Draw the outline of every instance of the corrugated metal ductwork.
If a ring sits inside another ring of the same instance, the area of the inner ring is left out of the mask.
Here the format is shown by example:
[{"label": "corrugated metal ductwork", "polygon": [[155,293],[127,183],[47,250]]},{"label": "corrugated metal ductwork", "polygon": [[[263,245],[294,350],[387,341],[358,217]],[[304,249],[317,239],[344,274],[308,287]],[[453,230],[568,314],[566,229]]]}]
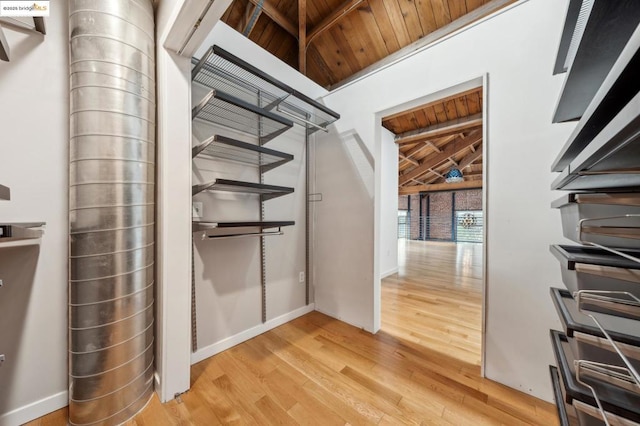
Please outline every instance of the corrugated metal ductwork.
[{"label": "corrugated metal ductwork", "polygon": [[71,0],[69,4],[70,54],[70,143],[69,196],[70,202],[69,364],[70,371],[69,416],[71,425],[115,425],[124,422],[145,406],[153,392],[154,362],[154,319],[155,115],[154,17],[151,0]]}]

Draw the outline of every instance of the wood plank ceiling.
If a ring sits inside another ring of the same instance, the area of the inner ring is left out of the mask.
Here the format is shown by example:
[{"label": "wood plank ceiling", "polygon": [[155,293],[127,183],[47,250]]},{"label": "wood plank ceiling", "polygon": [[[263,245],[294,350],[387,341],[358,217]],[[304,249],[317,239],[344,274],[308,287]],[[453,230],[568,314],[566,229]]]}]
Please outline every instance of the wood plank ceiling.
[{"label": "wood plank ceiling", "polygon": [[322,86],[329,88],[368,68],[405,47],[421,41],[432,41],[462,27],[511,3],[516,0],[234,0],[223,16],[223,21],[291,66],[298,69]]},{"label": "wood plank ceiling", "polygon": [[[396,142],[399,148],[399,194],[404,195],[431,191],[476,188],[482,188],[482,88],[480,87],[430,103],[408,111],[386,117],[382,121],[382,125],[396,135]],[[464,174],[464,181],[459,183],[445,183],[445,175],[455,165]]]}]

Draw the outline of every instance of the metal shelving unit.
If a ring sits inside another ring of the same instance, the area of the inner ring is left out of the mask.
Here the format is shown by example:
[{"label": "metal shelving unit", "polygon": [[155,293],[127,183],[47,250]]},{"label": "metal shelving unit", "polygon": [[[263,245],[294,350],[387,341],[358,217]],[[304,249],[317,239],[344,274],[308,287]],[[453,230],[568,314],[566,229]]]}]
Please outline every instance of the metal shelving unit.
[{"label": "metal shelving unit", "polygon": [[282,134],[293,126],[293,122],[255,105],[216,89],[212,89],[192,111],[192,118],[234,129],[258,137],[261,145]]},{"label": "metal shelving unit", "polygon": [[552,184],[552,189],[578,190],[583,189],[598,189],[631,187],[640,185],[640,92],[637,92],[631,101],[625,105],[613,119],[604,125],[603,129],[581,150]]},{"label": "metal shelving unit", "polygon": [[555,160],[552,166],[552,172],[562,172],[590,143],[620,111],[622,107],[629,103],[640,89],[640,82],[637,76],[637,71],[640,66],[640,29],[636,29],[629,40],[610,72],[595,95],[592,102],[586,109],[582,118]]},{"label": "metal shelving unit", "polygon": [[[283,234],[282,228],[288,226],[295,226],[295,221],[237,221],[233,222],[205,221],[200,220],[193,222],[195,228],[194,235],[203,239],[222,239],[248,237],[257,237],[281,235]],[[232,233],[224,232],[218,232],[221,230],[232,230]],[[241,232],[235,231],[243,228],[249,229]]]},{"label": "metal shelving unit", "polygon": [[[614,385],[596,382],[595,380],[584,380],[578,376],[580,368],[570,349],[567,336],[557,331],[551,331],[552,345],[566,396],[565,400],[570,404],[577,400],[592,408],[601,405],[601,409],[612,415],[636,422],[640,422],[640,395]],[[594,397],[595,392],[599,397]],[[581,415],[579,410],[577,416]]]},{"label": "metal shelving unit", "polygon": [[10,17],[2,17],[0,20],[0,60],[8,62],[10,61],[10,47],[4,34],[2,26],[10,27],[19,31],[42,34],[42,36],[46,35],[46,27],[44,17],[33,17],[33,26],[21,20]]},{"label": "metal shelving unit", "polygon": [[203,56],[200,60],[191,59],[195,66],[192,70],[192,80],[197,83],[209,88],[220,90],[246,102],[259,106],[268,111],[274,111],[286,117],[307,128],[312,133],[318,130],[326,130],[329,125],[339,119],[340,115],[316,101],[276,79],[218,46],[213,45]]},{"label": "metal shelving unit", "polygon": [[[563,283],[570,291],[552,288],[551,296],[565,332],[551,331],[551,339],[557,366],[557,374],[551,373],[559,413],[563,424],[593,425],[635,424],[640,421],[640,249],[640,198],[637,191],[640,185],[640,82],[637,77],[640,67],[640,2],[629,0],[610,2],[603,0],[571,0],[567,16],[566,29],[574,28],[570,47],[566,48],[566,33],[561,43],[556,69],[564,56],[569,69],[553,122],[580,118],[578,125],[551,166],[552,172],[560,172],[552,184],[552,189],[588,191],[566,195],[551,205],[561,211],[564,236],[581,245],[574,246],[554,245],[550,250],[560,263]],[[582,10],[576,13],[578,2]]]},{"label": "metal shelving unit", "polygon": [[223,179],[215,179],[215,180],[202,184],[197,184],[192,186],[192,195],[195,195],[203,191],[212,191],[233,192],[249,194],[257,194],[261,196],[261,200],[263,201],[289,194],[294,192],[294,188],[248,182]]},{"label": "metal shelving unit", "polygon": [[[264,201],[292,193],[295,189],[265,184],[265,173],[294,159],[292,155],[264,148],[264,144],[287,131],[295,123],[304,127],[306,152],[305,159],[307,178],[305,192],[307,221],[305,225],[306,277],[306,300],[309,304],[310,237],[308,196],[309,192],[309,136],[319,130],[326,131],[329,125],[338,119],[340,115],[218,46],[213,45],[200,59],[192,58],[192,82],[195,87],[207,90],[207,94],[192,111],[192,118],[196,121],[203,121],[238,131],[255,137],[257,144],[251,144],[215,134],[193,148],[193,157],[238,162],[258,167],[260,174],[259,183],[254,183],[220,179],[192,186],[193,195],[206,191],[226,191],[260,194],[260,220],[252,222],[197,221],[194,225],[194,236],[204,239],[225,238],[260,237],[260,268],[262,295],[262,322],[267,321],[266,302],[267,282],[265,237],[282,234],[282,227],[296,225],[293,221],[265,221]],[[193,346],[197,347],[197,340],[193,335]]]},{"label": "metal shelving unit", "polygon": [[266,172],[293,160],[293,155],[270,149],[260,146],[240,141],[220,135],[213,135],[202,143],[192,148],[192,157],[195,158],[199,156],[229,161],[238,162],[258,167],[262,173]]},{"label": "metal shelving unit", "polygon": [[10,223],[0,224],[0,247],[6,245],[15,246],[15,242],[19,245],[38,244],[44,233],[43,226],[46,224],[43,222],[36,223]]},{"label": "metal shelving unit", "polygon": [[640,21],[640,3],[635,0],[620,0],[616,1],[602,0],[582,0],[580,13],[569,16],[569,20],[576,19],[575,24],[566,26],[567,30],[573,26],[570,45],[565,56],[565,66],[568,71],[553,119],[554,123],[580,119],[591,102]]}]

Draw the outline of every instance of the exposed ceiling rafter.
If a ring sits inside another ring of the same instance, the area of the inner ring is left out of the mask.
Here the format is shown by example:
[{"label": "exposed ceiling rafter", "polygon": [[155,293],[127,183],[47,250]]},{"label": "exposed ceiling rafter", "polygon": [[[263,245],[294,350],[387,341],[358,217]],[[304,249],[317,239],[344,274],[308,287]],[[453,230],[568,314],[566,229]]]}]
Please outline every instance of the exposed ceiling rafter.
[{"label": "exposed ceiling rafter", "polygon": [[[478,149],[466,156],[459,162],[458,167],[461,170],[463,170],[469,166],[477,160],[482,157],[482,149]],[[444,179],[434,182],[437,183],[443,183]],[[463,172],[463,173],[466,179],[467,175],[467,174]]]},{"label": "exposed ceiling rafter", "polygon": [[283,14],[274,6],[267,0],[262,1],[260,0],[249,0],[253,5],[259,6],[262,2],[262,11],[278,25],[285,30],[295,38],[298,39],[298,26],[290,22],[284,14]]},{"label": "exposed ceiling rafter", "polygon": [[482,140],[482,131],[475,130],[466,137],[464,138],[459,138],[448,144],[442,152],[431,157],[426,158],[419,166],[399,176],[399,184],[403,184],[407,182],[412,178],[416,178],[426,173],[430,169],[445,161],[450,157],[466,149],[471,145],[478,143]]},{"label": "exposed ceiling rafter", "polygon": [[455,183],[445,183],[435,184],[415,185],[402,188],[399,189],[399,195],[411,195],[426,192],[451,191],[465,189],[469,189],[482,188],[482,180],[474,180],[476,179]]},{"label": "exposed ceiling rafter", "polygon": [[386,115],[385,120],[391,120],[411,114],[426,110],[428,108],[442,104],[456,99],[468,95],[477,93],[481,88],[476,87],[471,89],[456,93],[456,94],[439,99],[401,112],[387,116]]},{"label": "exposed ceiling rafter", "polygon": [[398,153],[401,160],[402,161],[406,161],[416,166],[420,165],[419,164],[418,162],[412,159],[408,156],[404,155],[404,154],[400,152]]},{"label": "exposed ceiling rafter", "polygon": [[410,131],[397,135],[395,142],[399,145],[409,143],[413,143],[417,141],[449,135],[480,127],[482,126],[482,114],[478,113],[471,116],[448,121],[444,123],[434,125]]},{"label": "exposed ceiling rafter", "polygon": [[306,20],[307,16],[307,5],[306,0],[298,0],[298,49],[299,67],[299,71],[306,76],[307,70],[306,58],[307,40]]},{"label": "exposed ceiling rafter", "polygon": [[441,27],[410,44],[348,77],[335,85],[331,86],[330,90],[336,89],[387,67],[419,51],[443,38],[448,36],[473,23],[515,2],[517,0],[490,0],[490,1],[455,20]]},{"label": "exposed ceiling rafter", "polygon": [[332,13],[326,17],[308,33],[308,38],[307,45],[311,44],[312,41],[321,34],[333,26],[338,23],[338,21],[357,8],[361,4],[365,2],[365,0],[347,0],[342,4]]}]

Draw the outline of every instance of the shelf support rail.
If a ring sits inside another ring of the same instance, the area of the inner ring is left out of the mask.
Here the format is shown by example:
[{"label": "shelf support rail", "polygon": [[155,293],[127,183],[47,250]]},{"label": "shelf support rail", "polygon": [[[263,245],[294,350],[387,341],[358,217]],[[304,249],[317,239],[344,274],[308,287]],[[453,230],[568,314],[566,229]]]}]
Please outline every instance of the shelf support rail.
[{"label": "shelf support rail", "polygon": [[[46,34],[46,28],[44,20],[44,17],[33,17],[34,24],[33,27],[22,21],[9,17],[2,17],[0,20],[0,24],[5,26],[12,27],[20,31],[35,32],[44,35]],[[10,47],[1,26],[0,27],[0,60],[8,62],[10,61]]]},{"label": "shelf support rail", "polygon": [[0,60],[8,62],[10,61],[10,47],[6,38],[3,31],[2,27],[0,27]]},{"label": "shelf support rail", "polygon": [[[265,235],[260,235],[260,255],[261,262],[260,266],[261,278],[261,286],[262,324],[266,323],[267,319],[267,284],[266,261],[266,246]],[[264,222],[265,216],[265,208],[264,201],[268,200],[266,194],[260,195],[260,220]],[[257,95],[259,107],[264,107],[261,103],[262,99],[261,91],[258,91]],[[264,174],[262,170],[260,170],[260,183],[265,184]],[[261,136],[263,123],[260,119],[258,124],[259,128],[258,133]],[[263,161],[263,154],[259,153],[259,161],[261,165]],[[259,141],[260,145],[267,143],[260,136]]]},{"label": "shelf support rail", "polygon": [[202,240],[211,239],[231,239],[249,237],[261,237],[282,235],[285,233],[278,227],[278,231],[261,232],[251,233],[224,234],[222,235],[210,235],[205,232],[202,232],[201,237]]},{"label": "shelf support rail", "polygon": [[314,129],[324,131],[322,132],[328,133],[328,129],[327,128],[312,122],[311,120],[301,118],[287,111],[282,109],[278,106],[277,111],[291,118],[300,122],[301,122],[307,126],[313,127]]},{"label": "shelf support rail", "polygon": [[287,99],[288,99],[290,95],[288,92],[287,94],[279,98],[278,98],[271,103],[265,106],[264,108],[265,110],[270,111],[274,109],[275,108],[279,108],[279,105]]}]

